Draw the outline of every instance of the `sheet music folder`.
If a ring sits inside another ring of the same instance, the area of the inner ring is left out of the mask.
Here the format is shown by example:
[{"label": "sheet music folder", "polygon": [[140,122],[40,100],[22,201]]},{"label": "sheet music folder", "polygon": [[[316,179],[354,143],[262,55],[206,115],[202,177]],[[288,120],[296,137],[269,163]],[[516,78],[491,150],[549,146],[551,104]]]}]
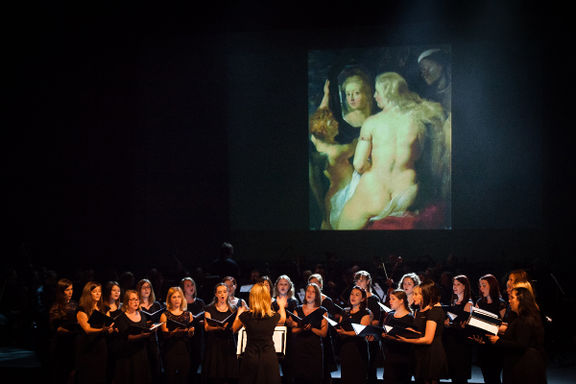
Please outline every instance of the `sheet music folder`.
[{"label": "sheet music folder", "polygon": [[[276,326],[272,337],[276,353],[279,358],[283,358],[286,352],[287,326]],[[238,338],[236,354],[240,358],[245,351],[247,342],[247,335],[245,327],[242,327],[238,332]]]},{"label": "sheet music folder", "polygon": [[470,317],[468,321],[468,325],[477,329],[483,330],[489,333],[496,335],[498,334],[498,329],[502,322],[497,315],[488,311],[473,307],[472,306],[471,310]]}]

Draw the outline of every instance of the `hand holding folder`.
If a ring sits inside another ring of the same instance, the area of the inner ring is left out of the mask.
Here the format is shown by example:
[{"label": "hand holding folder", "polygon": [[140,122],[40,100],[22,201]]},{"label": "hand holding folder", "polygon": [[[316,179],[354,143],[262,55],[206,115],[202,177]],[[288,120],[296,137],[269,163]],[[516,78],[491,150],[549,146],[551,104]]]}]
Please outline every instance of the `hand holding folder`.
[{"label": "hand holding folder", "polygon": [[222,320],[218,320],[206,317],[205,316],[205,321],[210,325],[214,327],[218,327],[223,329],[225,330],[230,329],[234,321],[234,319],[236,315],[236,311],[234,311],[234,312]]}]

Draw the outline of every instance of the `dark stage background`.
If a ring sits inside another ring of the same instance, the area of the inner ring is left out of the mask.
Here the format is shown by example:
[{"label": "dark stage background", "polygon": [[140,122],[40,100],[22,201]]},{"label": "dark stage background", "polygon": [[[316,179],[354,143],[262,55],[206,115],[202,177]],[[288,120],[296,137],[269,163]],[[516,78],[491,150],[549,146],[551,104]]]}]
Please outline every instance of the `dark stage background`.
[{"label": "dark stage background", "polygon": [[[8,196],[5,200],[9,228],[5,262],[9,265],[30,262],[57,268],[113,263],[119,270],[136,266],[171,268],[177,258],[192,267],[214,260],[222,240],[234,243],[238,260],[248,267],[262,262],[323,262],[330,252],[344,262],[382,258],[393,252],[408,258],[456,256],[468,262],[499,263],[502,269],[530,264],[566,274],[572,248],[570,228],[562,218],[570,217],[565,180],[569,180],[565,117],[559,105],[566,89],[560,69],[563,55],[560,28],[545,25],[549,15],[520,2],[481,5],[417,2],[413,4],[374,6],[357,16],[331,8],[293,8],[283,10],[231,3],[206,11],[81,10],[75,17],[67,17],[54,8],[15,13],[6,40],[8,70],[4,72],[5,136]],[[310,49],[413,45],[451,44],[453,61],[453,231],[378,232],[308,232],[306,50]]]}]

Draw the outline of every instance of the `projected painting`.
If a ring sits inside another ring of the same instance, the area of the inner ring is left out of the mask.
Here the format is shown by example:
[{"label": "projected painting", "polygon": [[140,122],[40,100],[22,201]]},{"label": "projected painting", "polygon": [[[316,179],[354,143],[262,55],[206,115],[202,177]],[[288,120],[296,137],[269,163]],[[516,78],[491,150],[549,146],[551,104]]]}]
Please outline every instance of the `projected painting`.
[{"label": "projected painting", "polygon": [[308,103],[310,214],[310,228],[317,230],[368,230],[451,229],[451,74],[450,46],[428,47],[383,47],[337,50],[312,50],[308,52]]}]

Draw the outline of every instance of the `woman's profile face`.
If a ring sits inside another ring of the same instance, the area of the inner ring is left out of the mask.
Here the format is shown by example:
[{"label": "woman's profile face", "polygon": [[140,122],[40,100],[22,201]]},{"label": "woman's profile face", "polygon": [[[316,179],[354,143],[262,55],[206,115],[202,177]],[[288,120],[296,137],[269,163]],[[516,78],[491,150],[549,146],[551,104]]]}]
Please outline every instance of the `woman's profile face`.
[{"label": "woman's profile face", "polygon": [[455,295],[460,295],[464,294],[465,290],[465,286],[459,280],[455,279],[453,282],[453,291]]},{"label": "woman's profile face", "polygon": [[357,82],[351,82],[346,85],[345,93],[346,97],[346,101],[349,107],[354,110],[364,108],[366,104],[366,97],[363,91],[362,92],[362,87],[361,83]]},{"label": "woman's profile face", "polygon": [[413,291],[413,298],[414,304],[418,305],[422,305],[422,295],[421,288],[419,287],[415,287]]},{"label": "woman's profile face", "polygon": [[391,296],[390,294],[390,308],[396,311],[397,310],[402,307],[402,300],[398,299],[393,293]]},{"label": "woman's profile face", "polygon": [[519,303],[515,290],[512,290],[510,293],[509,300],[510,308],[513,312],[518,313]]},{"label": "woman's profile face", "polygon": [[64,295],[65,299],[67,302],[71,300],[73,293],[73,285],[68,285],[64,291]]},{"label": "woman's profile face", "polygon": [[102,291],[100,286],[97,286],[91,290],[90,294],[93,301],[97,302],[99,301],[101,297]]},{"label": "woman's profile face", "polygon": [[480,280],[479,283],[479,287],[482,297],[488,297],[490,293],[490,286],[487,280]]}]

